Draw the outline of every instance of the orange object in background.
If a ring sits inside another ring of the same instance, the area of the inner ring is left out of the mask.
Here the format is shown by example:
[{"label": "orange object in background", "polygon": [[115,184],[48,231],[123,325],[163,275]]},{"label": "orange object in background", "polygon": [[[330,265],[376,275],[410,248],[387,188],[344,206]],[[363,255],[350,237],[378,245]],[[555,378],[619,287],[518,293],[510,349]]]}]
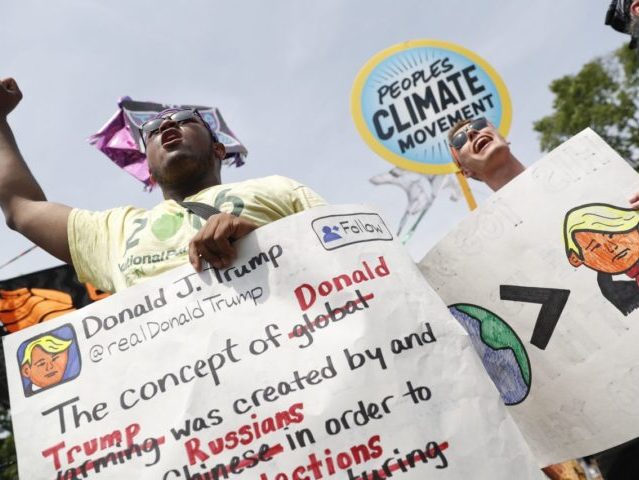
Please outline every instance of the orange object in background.
[{"label": "orange object in background", "polygon": [[67,293],[57,290],[33,288],[21,288],[13,291],[0,290],[0,321],[8,333],[12,333],[16,331],[75,310],[71,296]]},{"label": "orange object in background", "polygon": [[548,466],[542,469],[546,476],[552,480],[585,480],[592,477],[587,477],[585,472],[578,460],[572,460],[561,463]]},{"label": "orange object in background", "polygon": [[85,286],[90,300],[95,301],[97,301],[107,297],[111,295],[111,293],[102,291],[98,289],[91,284],[90,283],[86,283],[84,284]]},{"label": "orange object in background", "polygon": [[52,319],[85,306],[106,297],[111,294],[97,289],[91,284],[79,282],[72,267],[65,265],[6,280],[0,282],[0,335],[14,332],[41,322]]},{"label": "orange object in background", "polygon": [[[78,280],[72,267],[67,264],[49,269],[40,271],[14,278],[0,281],[0,336],[11,333],[60,316],[83,307],[110,295],[108,292],[104,292],[87,283],[82,283]],[[0,341],[0,403],[7,407],[9,403],[2,345]]]}]

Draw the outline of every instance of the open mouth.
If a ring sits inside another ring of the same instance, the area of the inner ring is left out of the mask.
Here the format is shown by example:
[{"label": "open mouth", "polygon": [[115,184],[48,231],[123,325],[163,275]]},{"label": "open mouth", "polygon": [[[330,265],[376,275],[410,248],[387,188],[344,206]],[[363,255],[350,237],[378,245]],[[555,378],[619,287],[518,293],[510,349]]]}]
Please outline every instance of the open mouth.
[{"label": "open mouth", "polygon": [[473,146],[475,153],[479,153],[485,148],[489,145],[492,140],[492,138],[486,135],[485,135],[478,137],[475,141]]},{"label": "open mouth", "polygon": [[181,142],[182,136],[179,130],[175,128],[169,128],[162,133],[161,140],[162,146],[166,146]]}]

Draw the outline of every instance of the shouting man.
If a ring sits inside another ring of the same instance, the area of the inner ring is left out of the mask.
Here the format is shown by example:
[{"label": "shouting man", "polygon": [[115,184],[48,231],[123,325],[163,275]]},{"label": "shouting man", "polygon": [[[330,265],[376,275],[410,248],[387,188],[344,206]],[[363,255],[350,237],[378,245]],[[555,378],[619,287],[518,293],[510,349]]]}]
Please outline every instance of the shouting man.
[{"label": "shouting man", "polygon": [[451,151],[454,161],[465,176],[483,182],[494,191],[498,190],[526,169],[512,153],[508,143],[501,135],[495,127],[483,117],[474,119],[460,122],[451,129],[448,136]]},{"label": "shouting man", "polygon": [[98,212],[76,209],[48,201],[23,159],[7,121],[7,116],[20,102],[22,95],[15,81],[11,78],[0,81],[0,202],[7,224],[56,257],[74,265],[80,280],[107,291],[118,291],[188,261],[199,271],[204,260],[219,269],[227,266],[234,260],[235,250],[231,243],[258,227],[286,216],[325,203],[322,199],[310,189],[292,180],[278,176],[222,185],[220,171],[225,148],[195,110],[166,110],[144,124],[141,130],[151,175],[163,192],[164,201],[149,210],[129,206]]}]

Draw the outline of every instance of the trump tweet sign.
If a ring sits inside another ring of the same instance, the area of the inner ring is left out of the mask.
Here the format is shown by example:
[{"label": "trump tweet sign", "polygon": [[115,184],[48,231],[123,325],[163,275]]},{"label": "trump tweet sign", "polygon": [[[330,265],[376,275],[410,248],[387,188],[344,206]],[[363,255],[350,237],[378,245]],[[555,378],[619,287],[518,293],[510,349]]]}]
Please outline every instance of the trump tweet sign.
[{"label": "trump tweet sign", "polygon": [[262,227],[239,242],[239,256],[232,267],[222,270],[211,268],[197,275],[188,264],[77,311],[4,337],[4,343],[20,476],[26,479],[201,479],[299,480],[342,479],[523,479],[542,478],[537,466],[464,332],[421,276],[419,270],[376,212],[364,207],[320,207]]}]

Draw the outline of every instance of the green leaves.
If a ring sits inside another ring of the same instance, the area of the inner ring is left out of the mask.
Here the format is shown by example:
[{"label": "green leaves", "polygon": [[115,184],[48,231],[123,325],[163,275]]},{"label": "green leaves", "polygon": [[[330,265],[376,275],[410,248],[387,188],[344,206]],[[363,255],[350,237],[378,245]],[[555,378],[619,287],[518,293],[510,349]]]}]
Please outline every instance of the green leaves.
[{"label": "green leaves", "polygon": [[580,131],[588,127],[593,129],[627,160],[634,165],[639,162],[639,115],[637,102],[639,90],[639,59],[636,52],[624,46],[604,57],[597,58],[585,64],[577,74],[564,76],[553,81],[549,88],[555,97],[553,104],[554,113],[535,122],[533,127],[540,135],[540,146],[543,151],[549,151]]},{"label": "green leaves", "polygon": [[0,480],[13,480],[18,478],[14,442],[11,433],[12,430],[9,411],[4,408],[4,406],[0,405]]}]

